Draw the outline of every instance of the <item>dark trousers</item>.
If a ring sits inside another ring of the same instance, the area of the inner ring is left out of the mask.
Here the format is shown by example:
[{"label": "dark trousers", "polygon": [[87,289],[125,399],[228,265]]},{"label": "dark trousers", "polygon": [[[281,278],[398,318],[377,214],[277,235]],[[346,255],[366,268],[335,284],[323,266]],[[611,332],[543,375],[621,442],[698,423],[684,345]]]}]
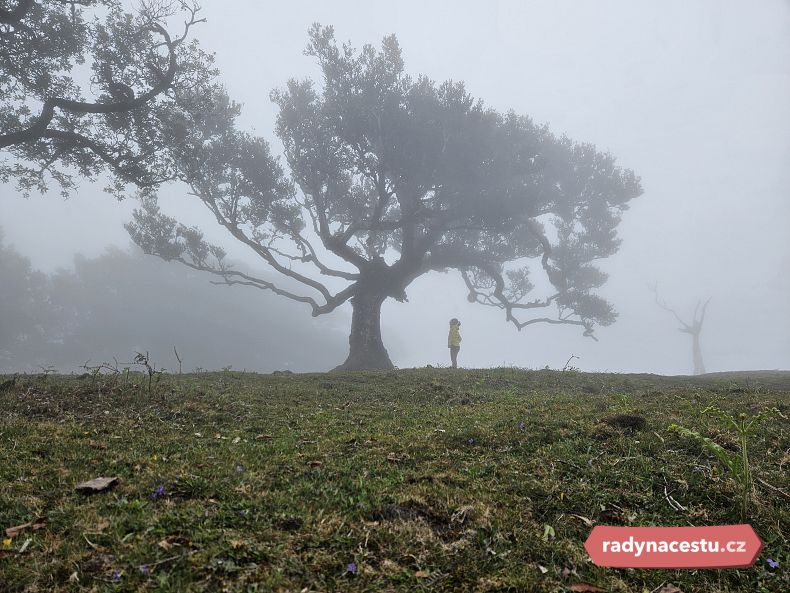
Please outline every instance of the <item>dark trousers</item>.
[{"label": "dark trousers", "polygon": [[457,356],[459,352],[460,348],[460,347],[455,346],[451,346],[450,348],[449,346],[452,364],[452,368],[457,368]]}]

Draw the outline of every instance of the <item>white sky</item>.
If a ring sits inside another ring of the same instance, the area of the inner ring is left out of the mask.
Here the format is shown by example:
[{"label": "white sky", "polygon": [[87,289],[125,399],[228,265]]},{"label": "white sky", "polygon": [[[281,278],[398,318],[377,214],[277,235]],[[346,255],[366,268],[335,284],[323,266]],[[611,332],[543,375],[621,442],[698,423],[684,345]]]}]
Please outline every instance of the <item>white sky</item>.
[{"label": "white sky", "polygon": [[[598,329],[599,343],[582,337],[575,328],[532,328],[519,332],[505,323],[501,312],[467,304],[462,282],[456,276],[439,274],[418,280],[409,291],[409,304],[386,303],[383,320],[385,342],[397,366],[445,363],[447,319],[461,317],[463,342],[460,360],[464,366],[517,365],[527,367],[561,367],[573,353],[575,366],[587,370],[687,373],[691,370],[690,341],[668,314],[658,309],[646,285],[658,282],[662,294],[682,315],[690,315],[697,300],[712,296],[702,340],[708,371],[790,367],[790,49],[790,3],[777,0],[574,1],[424,2],[293,1],[279,5],[249,0],[204,0],[204,14],[209,20],[194,31],[205,48],[213,50],[231,96],[244,103],[243,123],[271,141],[275,153],[281,148],[273,133],[276,110],[267,96],[291,77],[316,76],[316,66],[302,54],[311,22],[334,25],[339,40],[378,44],[385,34],[396,33],[403,49],[407,72],[465,81],[470,92],[498,110],[513,109],[579,141],[591,141],[642,177],[645,194],[633,201],[621,224],[622,249],[602,267],[612,275],[600,294],[612,300],[621,317],[614,326]],[[8,186],[0,186],[0,222],[7,240],[45,271],[70,264],[74,251],[94,255],[110,244],[128,244],[123,228],[134,203],[119,203],[87,183],[80,193],[64,203],[56,194],[23,200]],[[210,237],[222,238],[205,215],[176,187],[161,192],[166,210],[202,227]],[[333,314],[339,331],[347,331],[348,310]],[[230,249],[231,255],[256,264],[244,251]]]}]

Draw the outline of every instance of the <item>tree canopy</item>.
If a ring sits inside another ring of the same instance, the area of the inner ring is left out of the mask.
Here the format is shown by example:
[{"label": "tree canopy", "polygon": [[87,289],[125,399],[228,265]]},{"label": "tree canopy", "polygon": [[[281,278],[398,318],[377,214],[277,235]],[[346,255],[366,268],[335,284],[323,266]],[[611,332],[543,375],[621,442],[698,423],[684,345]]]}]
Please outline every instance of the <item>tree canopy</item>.
[{"label": "tree canopy", "polygon": [[[628,202],[642,192],[635,173],[617,166],[614,157],[588,144],[553,135],[548,128],[513,112],[502,113],[471,97],[463,83],[450,81],[439,84],[423,76],[407,75],[395,36],[385,38],[380,50],[366,44],[361,51],[336,43],[332,27],[313,26],[306,52],[320,64],[323,83],[292,80],[271,95],[279,108],[277,131],[286,152],[287,175],[262,140],[235,129],[238,107],[217,90],[210,118],[205,111],[183,117],[181,142],[175,159],[192,191],[232,236],[255,252],[285,279],[283,284],[251,276],[226,264],[222,247],[209,244],[200,231],[162,213],[153,196],[147,196],[128,228],[134,240],[148,252],[215,274],[228,283],[250,285],[308,304],[314,316],[328,313],[350,299],[353,309],[349,357],[341,368],[386,368],[392,366],[380,337],[379,311],[385,298],[406,299],[406,287],[421,274],[455,269],[464,278],[470,301],[502,309],[507,320],[519,328],[538,323],[576,325],[589,337],[595,325],[612,324],[616,315],[612,305],[593,293],[607,278],[593,263],[616,252],[619,245],[616,230]],[[537,273],[553,288],[535,299]]]},{"label": "tree canopy", "polygon": [[[181,109],[199,110],[196,91],[213,84],[212,56],[201,51],[196,41],[187,39],[193,26],[200,21],[198,5],[182,0],[141,0],[135,13],[126,12],[118,0],[0,0],[0,152],[0,182],[15,181],[22,192],[46,191],[53,180],[68,195],[80,177],[93,179],[103,172],[110,172],[113,182],[110,188],[120,195],[129,183],[147,189],[179,177],[175,164],[167,149],[178,140],[169,136],[168,120]],[[183,16],[184,23],[172,28],[167,23]]]}]

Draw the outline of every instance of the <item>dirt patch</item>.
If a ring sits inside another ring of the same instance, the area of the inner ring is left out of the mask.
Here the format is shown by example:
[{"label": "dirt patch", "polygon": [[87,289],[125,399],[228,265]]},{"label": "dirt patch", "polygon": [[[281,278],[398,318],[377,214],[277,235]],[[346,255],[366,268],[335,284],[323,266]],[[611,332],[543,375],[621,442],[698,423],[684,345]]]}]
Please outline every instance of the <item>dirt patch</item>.
[{"label": "dirt patch", "polygon": [[285,531],[297,531],[303,526],[304,522],[300,517],[293,516],[289,516],[283,517],[277,521],[277,526],[280,530]]},{"label": "dirt patch", "polygon": [[115,562],[114,556],[101,553],[89,555],[79,563],[80,571],[86,575],[94,576],[106,573],[111,569]]},{"label": "dirt patch", "polygon": [[619,414],[602,419],[604,420],[601,422],[618,429],[630,432],[634,432],[642,430],[646,427],[647,423],[646,419],[643,416],[634,414]]},{"label": "dirt patch", "polygon": [[392,504],[386,505],[372,512],[368,516],[368,520],[375,521],[424,521],[436,532],[443,533],[449,530],[451,523],[450,518],[443,514],[436,512],[428,505],[419,501],[410,500],[400,504]]}]

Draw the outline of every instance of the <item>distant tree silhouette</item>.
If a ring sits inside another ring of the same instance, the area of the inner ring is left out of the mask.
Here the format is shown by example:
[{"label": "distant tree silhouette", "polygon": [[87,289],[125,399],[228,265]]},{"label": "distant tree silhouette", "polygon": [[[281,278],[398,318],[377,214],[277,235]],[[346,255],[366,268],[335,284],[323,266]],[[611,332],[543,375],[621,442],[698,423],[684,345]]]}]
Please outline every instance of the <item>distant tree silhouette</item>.
[{"label": "distant tree silhouette", "polygon": [[327,325],[318,327],[293,304],[279,300],[273,295],[262,295],[210,285],[199,274],[185,268],[179,269],[144,255],[114,249],[97,258],[76,257],[74,270],[52,278],[52,299],[66,318],[76,320],[60,348],[63,363],[83,362],[89,358],[95,361],[101,356],[116,355],[122,360],[137,351],[148,350],[157,365],[175,369],[179,365],[172,348],[176,346],[185,369],[192,370],[197,366],[214,369],[229,365],[235,369],[264,370],[286,369],[306,371],[326,368],[342,344],[342,335]]},{"label": "distant tree silhouette", "polygon": [[663,299],[659,296],[657,286],[653,288],[656,302],[662,309],[672,314],[681,325],[679,331],[689,334],[692,339],[692,349],[693,371],[695,375],[706,373],[700,343],[700,337],[705,317],[707,306],[711,299],[709,297],[704,303],[700,300],[696,304],[691,322],[688,323],[681,318],[674,309],[670,308]]},{"label": "distant tree silhouette", "polygon": [[290,304],[275,297],[225,289],[207,284],[199,274],[184,268],[179,269],[141,254],[113,249],[96,258],[75,257],[74,268],[47,275],[32,270],[29,260],[0,242],[0,277],[7,281],[0,282],[0,370],[26,370],[52,366],[61,370],[73,370],[89,360],[95,364],[131,361],[136,351],[150,351],[151,360],[159,367],[179,368],[174,345],[186,371],[199,367],[212,370],[231,364],[233,368],[263,371],[276,369],[317,370],[331,364],[337,350],[342,347],[342,335],[329,326],[317,327]]},{"label": "distant tree silhouette", "polygon": [[5,245],[2,230],[0,228],[0,365],[11,366],[21,360],[26,359],[41,345],[46,327],[51,319],[51,310],[47,298],[46,287],[47,279],[45,275],[32,269],[29,259],[21,255],[9,246]]}]

